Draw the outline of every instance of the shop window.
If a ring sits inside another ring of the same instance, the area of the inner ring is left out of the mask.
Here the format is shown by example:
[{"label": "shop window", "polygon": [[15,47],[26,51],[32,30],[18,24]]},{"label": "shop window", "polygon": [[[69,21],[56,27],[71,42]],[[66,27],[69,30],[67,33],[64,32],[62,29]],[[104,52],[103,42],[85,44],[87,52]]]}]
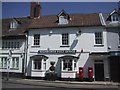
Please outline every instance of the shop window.
[{"label": "shop window", "polygon": [[46,70],[46,60],[44,58],[43,63],[43,70]]},{"label": "shop window", "polygon": [[41,70],[41,60],[33,60],[33,69],[36,70]]},{"label": "shop window", "polygon": [[72,60],[63,60],[63,70],[68,71],[72,71]]},{"label": "shop window", "polygon": [[7,68],[7,57],[2,57],[1,59],[0,57],[1,61],[0,59],[1,64],[0,62],[0,68]]},{"label": "shop window", "polygon": [[18,69],[19,67],[19,57],[12,57],[12,68]]}]

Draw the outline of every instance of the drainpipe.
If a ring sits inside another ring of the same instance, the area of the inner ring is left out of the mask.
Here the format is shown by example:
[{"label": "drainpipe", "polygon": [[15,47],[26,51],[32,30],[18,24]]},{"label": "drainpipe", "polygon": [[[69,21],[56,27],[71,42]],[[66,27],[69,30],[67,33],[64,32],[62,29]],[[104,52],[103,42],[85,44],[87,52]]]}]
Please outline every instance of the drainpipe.
[{"label": "drainpipe", "polygon": [[25,53],[24,66],[24,78],[26,76],[27,64],[27,57],[28,45],[28,32],[25,32],[25,50],[24,48]]}]

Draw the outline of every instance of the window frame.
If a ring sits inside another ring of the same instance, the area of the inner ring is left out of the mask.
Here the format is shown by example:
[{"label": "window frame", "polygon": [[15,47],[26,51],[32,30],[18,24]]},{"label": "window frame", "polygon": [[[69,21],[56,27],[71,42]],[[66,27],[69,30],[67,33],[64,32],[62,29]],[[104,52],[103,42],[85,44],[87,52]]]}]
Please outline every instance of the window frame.
[{"label": "window frame", "polygon": [[[103,36],[103,32],[95,32],[94,35],[95,35],[94,39],[94,45],[97,46],[103,46],[103,39],[104,41]],[[98,35],[97,37],[96,35],[97,33]]]},{"label": "window frame", "polygon": [[[33,64],[32,70],[42,70],[42,59],[36,59],[32,60]],[[35,68],[36,66],[35,65],[37,64],[37,68]],[[40,64],[40,69],[39,67]],[[41,63],[38,63],[39,62]]]},{"label": "window frame", "polygon": [[[20,61],[19,62],[19,57],[12,57],[12,63],[11,61],[12,65],[11,63],[11,69],[19,69],[19,65]],[[14,62],[13,61],[14,59]],[[18,63],[17,64],[17,62],[18,62]],[[14,67],[13,65],[14,64]]]},{"label": "window frame", "polygon": [[[62,71],[65,72],[73,72],[77,70],[77,59],[63,59],[62,62]],[[64,65],[67,64],[67,67]],[[71,62],[70,63],[70,61],[71,61]],[[69,67],[69,65],[70,65],[70,66]],[[74,67],[73,68],[73,66],[74,66]]]},{"label": "window frame", "polygon": [[64,24],[62,25],[67,24],[68,24],[68,21],[67,16],[59,16],[59,24],[61,25]]},{"label": "window frame", "polygon": [[[33,37],[33,46],[40,46],[40,38],[40,34],[34,34]],[[37,36],[37,39],[35,39],[35,35],[38,35],[39,37],[39,39]],[[38,45],[35,43],[37,40]]]},{"label": "window frame", "polygon": [[[7,69],[7,57],[0,57],[1,62],[0,60],[1,64],[0,62],[0,68],[5,69]],[[3,58],[4,58],[4,59],[3,60]],[[5,64],[6,64],[6,65],[5,66]]]},{"label": "window frame", "polygon": [[111,21],[114,22],[118,22],[120,20],[120,16],[117,14],[113,14],[111,17]]},{"label": "window frame", "polygon": [[[69,33],[63,33],[61,35],[61,46],[63,46],[68,47],[69,45],[70,38],[69,37]],[[66,35],[65,34],[67,35],[67,37],[62,35]],[[67,42],[67,43],[66,44],[66,42]]]}]

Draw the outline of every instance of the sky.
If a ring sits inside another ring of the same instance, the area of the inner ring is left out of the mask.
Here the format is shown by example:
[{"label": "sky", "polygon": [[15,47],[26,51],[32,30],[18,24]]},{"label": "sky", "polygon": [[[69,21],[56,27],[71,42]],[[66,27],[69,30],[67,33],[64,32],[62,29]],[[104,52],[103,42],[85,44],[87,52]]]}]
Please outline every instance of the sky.
[{"label": "sky", "polygon": [[[70,14],[85,13],[93,13],[104,12],[102,13],[107,12],[111,12],[115,9],[118,9],[118,2],[41,2],[42,12],[42,14],[43,16],[48,15],[55,15],[59,14],[59,13],[63,8],[66,12],[66,13]],[[2,2],[2,18],[6,18],[21,17],[30,16],[30,2]]]}]

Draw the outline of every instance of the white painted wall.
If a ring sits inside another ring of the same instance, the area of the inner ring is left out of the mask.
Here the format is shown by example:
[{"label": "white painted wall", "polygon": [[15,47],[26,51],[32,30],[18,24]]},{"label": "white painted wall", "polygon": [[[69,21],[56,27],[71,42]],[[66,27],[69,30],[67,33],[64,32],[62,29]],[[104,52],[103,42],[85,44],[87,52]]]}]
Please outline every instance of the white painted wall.
[{"label": "white painted wall", "polygon": [[[66,77],[70,77],[74,78],[76,74],[77,71],[78,74],[79,68],[80,67],[84,67],[84,77],[86,77],[88,76],[88,72],[87,71],[89,66],[92,66],[94,69],[94,62],[93,60],[89,58],[89,53],[96,52],[107,52],[107,33],[105,29],[101,27],[85,27],[81,28],[62,28],[44,29],[39,29],[29,30],[28,35],[28,44],[27,67],[28,65],[27,73],[26,75],[28,76],[41,75],[40,72],[31,72],[31,63],[32,65],[30,58],[32,56],[37,55],[38,50],[47,50],[49,48],[51,50],[77,50],[77,52],[82,52],[81,51],[82,48],[84,53],[81,53],[80,57],[77,63],[77,69],[76,72],[68,73],[64,72],[61,73],[61,61],[57,59],[60,57],[65,55],[64,54],[62,55],[57,54],[55,55],[46,54],[47,57],[50,57],[47,60],[47,70],[49,69],[50,65],[50,61],[55,61],[56,71],[58,74],[58,76]],[[95,46],[95,37],[94,33],[96,32],[103,32],[103,46]],[[60,48],[62,39],[61,34],[63,33],[69,33],[69,46],[71,47],[61,47]],[[33,46],[33,35],[35,34],[40,34],[40,46],[38,47]],[[81,30],[81,35],[78,37],[76,37],[76,33],[80,30]],[[50,33],[51,29],[53,33],[50,36]],[[72,56],[78,56],[78,53],[74,55]]]},{"label": "white painted wall", "polygon": [[119,37],[118,33],[120,28],[108,28],[107,31],[108,31],[107,34],[107,39],[108,47],[109,47],[111,48],[107,50],[110,51],[118,51],[119,41]]}]

